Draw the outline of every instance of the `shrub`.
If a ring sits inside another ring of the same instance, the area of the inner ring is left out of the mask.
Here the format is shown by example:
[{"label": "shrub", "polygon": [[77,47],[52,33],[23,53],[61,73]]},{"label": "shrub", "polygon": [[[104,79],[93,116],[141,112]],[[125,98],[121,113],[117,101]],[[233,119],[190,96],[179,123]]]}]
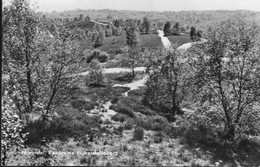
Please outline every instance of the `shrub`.
[{"label": "shrub", "polygon": [[116,128],[116,132],[115,130],[116,134],[121,135],[122,135],[124,128],[123,126],[118,126],[120,127]]},{"label": "shrub", "polygon": [[71,103],[72,107],[80,111],[86,106],[88,106],[88,103],[86,101],[78,99],[71,101]]},{"label": "shrub", "polygon": [[148,120],[149,126],[151,130],[160,131],[167,129],[167,128],[169,125],[167,119],[161,116],[155,115],[157,116],[154,116],[148,117]]},{"label": "shrub", "polygon": [[127,130],[132,130],[134,125],[134,121],[131,119],[127,119],[127,120],[124,125],[124,128]]},{"label": "shrub", "polygon": [[76,111],[77,112],[72,112],[68,110],[63,110],[63,111],[59,113],[59,117],[54,118],[50,123],[50,126],[47,128],[46,133],[51,137],[57,137],[61,140],[65,140],[70,137],[75,137],[73,138],[79,139],[83,138],[87,135],[92,135],[95,133],[97,133],[95,129],[100,127],[101,119],[98,117],[92,117],[88,116],[84,113]]},{"label": "shrub", "polygon": [[119,100],[119,98],[117,97],[113,97],[111,101],[112,104],[116,104]]},{"label": "shrub", "polygon": [[119,113],[127,115],[132,118],[136,117],[135,116],[134,113],[132,109],[128,107],[117,105],[115,106],[111,105],[111,109],[112,109]]},{"label": "shrub", "polygon": [[99,60],[99,62],[104,63],[102,62],[107,62],[109,58],[109,54],[103,51],[97,50],[99,49],[94,49],[94,50],[90,52],[86,59],[86,62],[89,63],[94,59],[95,59],[95,58]]},{"label": "shrub", "polygon": [[127,74],[122,75],[124,76],[119,76],[114,79],[114,80],[122,82],[131,82],[133,79],[133,77],[131,73],[127,73]]},{"label": "shrub", "polygon": [[124,122],[126,118],[126,115],[118,113],[112,117],[112,120],[119,122]]},{"label": "shrub", "polygon": [[100,52],[100,55],[97,57],[100,62],[103,63],[103,62],[107,62],[109,58],[109,54],[105,52]]},{"label": "shrub", "polygon": [[144,136],[144,129],[142,127],[136,126],[138,127],[135,127],[133,135],[133,139],[136,140],[143,140]]},{"label": "shrub", "polygon": [[162,132],[156,132],[153,139],[154,141],[154,143],[161,143],[163,140],[163,136]]},{"label": "shrub", "polygon": [[136,126],[142,127],[147,130],[151,129],[150,128],[149,124],[147,123],[147,119],[143,118],[136,118],[135,121]]}]

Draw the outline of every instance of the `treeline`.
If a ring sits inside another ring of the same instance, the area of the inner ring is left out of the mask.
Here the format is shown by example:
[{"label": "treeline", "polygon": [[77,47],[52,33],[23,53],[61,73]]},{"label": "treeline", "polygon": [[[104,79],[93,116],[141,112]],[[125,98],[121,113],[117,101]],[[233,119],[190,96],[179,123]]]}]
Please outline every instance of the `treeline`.
[{"label": "treeline", "polygon": [[205,27],[209,25],[214,22],[239,17],[246,20],[252,21],[259,24],[260,16],[259,12],[241,10],[233,11],[226,11],[222,10],[212,11],[185,11],[175,12],[171,11],[167,12],[152,12],[132,11],[102,10],[69,10],[71,11],[58,12],[46,13],[49,17],[56,18],[72,18],[77,17],[82,14],[91,18],[95,20],[118,19],[122,19],[124,20],[128,18],[132,18],[142,20],[143,17],[148,17],[153,22],[161,22],[163,23],[169,20],[171,21],[178,22],[183,25],[186,29],[190,29],[191,26],[197,26]]}]

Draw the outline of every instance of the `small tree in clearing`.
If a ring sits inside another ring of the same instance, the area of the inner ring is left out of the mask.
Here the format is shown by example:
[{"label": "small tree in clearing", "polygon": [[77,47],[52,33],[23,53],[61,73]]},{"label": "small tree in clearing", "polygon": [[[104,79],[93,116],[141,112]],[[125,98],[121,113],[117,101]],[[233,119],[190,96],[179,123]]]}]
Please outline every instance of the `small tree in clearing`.
[{"label": "small tree in clearing", "polygon": [[192,26],[190,29],[190,38],[191,40],[195,40],[196,38],[196,31],[195,27]]},{"label": "small tree in clearing", "polygon": [[144,31],[147,35],[150,31],[150,26],[151,28],[150,24],[150,20],[146,17],[144,17],[143,19],[143,23],[142,26],[144,27]]},{"label": "small tree in clearing", "polygon": [[132,74],[134,78],[135,77],[135,73],[134,68],[136,65],[137,61],[139,57],[138,46],[140,42],[139,35],[137,31],[137,27],[136,23],[132,20],[130,20],[126,28],[126,43],[128,46],[129,47],[128,52],[129,62],[132,70]]},{"label": "small tree in clearing", "polygon": [[165,36],[167,36],[171,34],[171,29],[170,31],[171,25],[172,24],[168,21],[167,21],[164,26],[163,29]]},{"label": "small tree in clearing", "polygon": [[91,84],[97,84],[97,85],[101,84],[103,80],[102,69],[100,65],[98,60],[97,59],[93,59],[90,64],[89,66],[91,70],[89,74],[86,77],[86,86],[89,86]]},{"label": "small tree in clearing", "polygon": [[258,30],[256,26],[246,24],[240,20],[223,22],[218,26],[213,28],[209,28],[207,39],[209,41],[203,44],[198,44],[192,51],[191,49],[190,60],[191,70],[194,72],[196,80],[195,84],[196,88],[195,94],[198,101],[197,105],[198,109],[195,117],[197,126],[202,127],[202,126],[210,132],[215,131],[221,140],[232,143],[242,141],[240,140],[249,135],[258,135],[260,131],[259,123],[260,117],[260,49],[258,34]]},{"label": "small tree in clearing", "polygon": [[99,31],[97,37],[95,39],[94,47],[98,47],[102,45],[103,45],[104,40],[104,36],[105,36],[103,31],[101,31],[103,30]]}]

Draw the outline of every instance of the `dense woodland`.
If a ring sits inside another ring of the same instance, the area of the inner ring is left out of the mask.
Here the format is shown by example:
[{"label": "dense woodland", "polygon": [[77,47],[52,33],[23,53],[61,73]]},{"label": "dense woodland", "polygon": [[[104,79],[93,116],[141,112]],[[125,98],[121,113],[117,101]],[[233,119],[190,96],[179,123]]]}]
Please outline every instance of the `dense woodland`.
[{"label": "dense woodland", "polygon": [[[260,26],[260,13],[251,11],[208,11],[150,12],[99,10],[76,10],[47,13],[37,12],[26,0],[15,0],[3,4],[2,88],[1,137],[1,165],[53,166],[57,165],[104,166],[252,166],[260,166]],[[114,153],[114,155],[106,155],[86,154],[93,151]]]}]

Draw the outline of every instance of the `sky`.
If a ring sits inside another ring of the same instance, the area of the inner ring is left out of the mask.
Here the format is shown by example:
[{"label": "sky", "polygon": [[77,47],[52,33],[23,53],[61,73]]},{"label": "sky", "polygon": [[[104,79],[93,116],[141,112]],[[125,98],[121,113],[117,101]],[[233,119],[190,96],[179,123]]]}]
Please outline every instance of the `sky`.
[{"label": "sky", "polygon": [[33,2],[37,2],[38,8],[39,6],[39,11],[49,12],[56,11],[60,12],[65,10],[84,9],[106,9],[125,10],[148,11],[170,11],[193,10],[238,10],[240,9],[245,10],[260,11],[260,0],[30,0]]}]

